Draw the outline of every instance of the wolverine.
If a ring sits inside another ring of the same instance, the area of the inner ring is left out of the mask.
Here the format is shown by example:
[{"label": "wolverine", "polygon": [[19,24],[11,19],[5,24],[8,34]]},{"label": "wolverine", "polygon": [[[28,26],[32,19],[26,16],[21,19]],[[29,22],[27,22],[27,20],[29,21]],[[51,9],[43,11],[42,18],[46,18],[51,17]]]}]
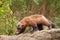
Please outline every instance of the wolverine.
[{"label": "wolverine", "polygon": [[55,28],[55,24],[47,19],[45,16],[41,15],[36,14],[38,15],[33,15],[24,17],[24,18],[17,23],[17,32],[16,33],[17,35],[23,33],[25,31],[26,27],[32,27],[31,33],[32,32],[33,32],[37,30],[38,29],[39,30],[43,30],[43,25],[44,25],[48,27],[48,29]]}]

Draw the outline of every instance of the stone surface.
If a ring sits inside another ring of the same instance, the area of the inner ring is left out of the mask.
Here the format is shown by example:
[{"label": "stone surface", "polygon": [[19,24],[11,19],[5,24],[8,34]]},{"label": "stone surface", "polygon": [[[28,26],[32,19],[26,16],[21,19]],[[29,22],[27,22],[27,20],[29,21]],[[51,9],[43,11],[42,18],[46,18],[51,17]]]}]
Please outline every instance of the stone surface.
[{"label": "stone surface", "polygon": [[29,33],[17,35],[11,36],[4,35],[0,35],[0,40],[60,40],[60,29],[50,29],[52,30],[47,30],[37,31],[32,34]]}]

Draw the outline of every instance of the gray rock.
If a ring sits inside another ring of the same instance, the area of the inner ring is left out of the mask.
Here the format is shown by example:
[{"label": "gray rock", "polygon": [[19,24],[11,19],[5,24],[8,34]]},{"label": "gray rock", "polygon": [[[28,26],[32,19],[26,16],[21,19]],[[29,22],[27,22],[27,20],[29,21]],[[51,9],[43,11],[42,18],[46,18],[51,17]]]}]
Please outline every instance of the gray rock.
[{"label": "gray rock", "polygon": [[37,31],[32,34],[29,33],[17,35],[11,36],[4,35],[0,35],[0,40],[60,40],[60,29],[50,29],[52,30],[47,30]]}]

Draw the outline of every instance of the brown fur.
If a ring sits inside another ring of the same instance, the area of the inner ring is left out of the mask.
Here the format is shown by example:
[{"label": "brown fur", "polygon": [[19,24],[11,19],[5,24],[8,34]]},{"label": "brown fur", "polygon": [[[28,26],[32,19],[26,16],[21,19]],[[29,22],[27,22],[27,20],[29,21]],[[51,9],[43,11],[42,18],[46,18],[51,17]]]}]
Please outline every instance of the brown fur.
[{"label": "brown fur", "polygon": [[[16,34],[18,34],[23,33],[25,29],[27,26],[30,26],[34,29],[30,32],[32,32],[38,29],[41,30],[43,30],[43,25],[49,26],[47,27],[50,29],[52,25],[52,22],[47,19],[47,18],[42,15],[32,15],[30,16],[25,17],[18,23],[17,30],[19,29],[19,31],[17,32],[20,32]],[[54,24],[53,25],[54,27]],[[21,31],[22,31],[22,32],[21,33]]]}]

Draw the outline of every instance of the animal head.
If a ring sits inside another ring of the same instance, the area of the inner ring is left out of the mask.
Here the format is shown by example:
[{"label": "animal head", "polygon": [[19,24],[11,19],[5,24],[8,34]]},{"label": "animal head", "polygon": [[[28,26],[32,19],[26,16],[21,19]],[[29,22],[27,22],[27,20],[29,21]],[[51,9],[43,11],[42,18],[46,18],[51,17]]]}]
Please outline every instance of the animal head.
[{"label": "animal head", "polygon": [[23,26],[19,21],[17,24],[17,31],[15,32],[15,36],[16,35],[20,34],[21,31]]},{"label": "animal head", "polygon": [[24,31],[26,27],[24,26],[26,25],[21,24],[23,23],[18,22],[17,27],[17,32],[16,30],[15,34],[18,35]]}]

